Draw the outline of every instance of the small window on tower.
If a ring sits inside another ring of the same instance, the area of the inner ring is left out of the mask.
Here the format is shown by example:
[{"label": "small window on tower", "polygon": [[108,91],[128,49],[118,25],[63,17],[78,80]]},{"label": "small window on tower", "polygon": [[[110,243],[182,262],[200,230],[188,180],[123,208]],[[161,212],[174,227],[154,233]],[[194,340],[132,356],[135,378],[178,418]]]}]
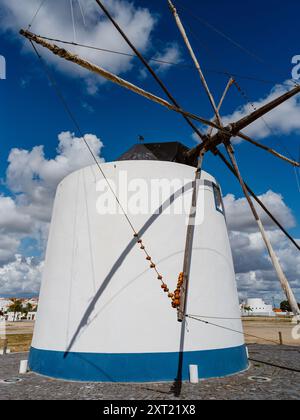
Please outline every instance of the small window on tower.
[{"label": "small window on tower", "polygon": [[215,203],[217,211],[222,212],[220,213],[225,214],[223,201],[221,192],[220,187],[215,184],[213,184],[213,189],[214,193]]}]

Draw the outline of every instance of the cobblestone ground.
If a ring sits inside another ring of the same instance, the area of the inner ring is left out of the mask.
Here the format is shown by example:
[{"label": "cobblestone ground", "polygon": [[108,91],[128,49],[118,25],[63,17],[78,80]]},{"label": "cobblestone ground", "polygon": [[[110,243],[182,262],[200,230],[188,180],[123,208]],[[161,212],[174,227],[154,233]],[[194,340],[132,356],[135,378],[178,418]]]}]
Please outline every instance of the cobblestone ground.
[{"label": "cobblestone ground", "polygon": [[[6,356],[0,356],[0,400],[14,400],[18,399],[41,400],[181,400],[300,400],[300,373],[293,372],[262,364],[262,361],[300,370],[300,347],[249,345],[250,356],[252,360],[250,369],[246,372],[229,378],[204,381],[195,386],[188,383],[182,383],[181,390],[170,383],[156,384],[107,384],[77,383],[54,380],[29,373],[25,375],[18,375],[19,361],[27,358],[29,354],[14,354]],[[253,376],[267,378],[269,382],[252,381],[248,378]],[[20,382],[13,384],[1,383],[2,380],[20,378]]]}]

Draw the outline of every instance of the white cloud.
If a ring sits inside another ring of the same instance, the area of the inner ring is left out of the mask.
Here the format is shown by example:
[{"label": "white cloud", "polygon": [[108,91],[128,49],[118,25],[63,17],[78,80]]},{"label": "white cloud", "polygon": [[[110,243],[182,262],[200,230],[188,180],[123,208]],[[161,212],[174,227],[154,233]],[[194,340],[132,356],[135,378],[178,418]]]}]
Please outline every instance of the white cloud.
[{"label": "white cloud", "polygon": [[[300,133],[300,95],[296,95],[263,117],[264,119],[260,119],[250,125],[247,129],[243,130],[245,134],[249,135],[255,139],[263,139],[272,135],[272,133],[287,135],[294,133]],[[233,114],[223,117],[223,121],[225,125],[229,124],[231,122],[236,122],[250,113],[254,112],[254,108],[257,109],[272,101],[285,93],[294,87],[293,85],[287,86],[288,82],[276,85],[267,96],[262,98],[259,100],[252,103],[252,105],[249,103],[242,107],[236,110]],[[235,139],[235,142],[241,142],[242,140]]]},{"label": "white cloud", "polygon": [[[69,132],[63,132],[58,137],[57,155],[52,159],[47,159],[44,154],[44,150],[42,146],[35,147],[31,150],[12,149],[8,159],[9,163],[6,176],[6,184],[12,193],[11,197],[0,196],[0,293],[13,294],[17,291],[29,293],[38,291],[38,287],[42,265],[34,259],[23,259],[19,257],[15,257],[19,252],[23,240],[27,239],[35,244],[35,251],[40,251],[42,256],[45,250],[48,234],[48,230],[56,188],[60,181],[71,172],[94,163],[82,139]],[[103,145],[100,139],[91,134],[86,134],[85,138],[100,162],[104,162],[100,156]]]},{"label": "white cloud", "polygon": [[[227,211],[227,218],[230,230],[235,231],[252,232],[257,230],[257,226],[248,204],[246,198],[236,199],[234,195],[228,194],[224,199],[225,204]],[[295,227],[296,223],[295,219],[291,211],[285,203],[282,195],[273,192],[273,191],[269,191],[259,197],[266,207],[270,209],[275,217],[285,226],[289,228]],[[255,201],[255,205],[266,229],[276,229],[274,223]]]},{"label": "white cloud", "polygon": [[15,255],[17,252],[21,242],[21,236],[9,233],[8,233],[4,234],[0,234],[0,265],[5,264],[14,260]]},{"label": "white cloud", "polygon": [[[178,44],[176,43],[171,43],[166,46],[166,47],[162,53],[158,52],[153,58],[162,62],[178,64],[182,61],[181,56],[181,52]],[[164,74],[169,68],[168,64],[159,63],[156,61],[151,61],[151,64],[154,68],[159,74]]]},{"label": "white cloud", "polygon": [[[277,301],[283,300],[284,296],[282,291],[276,274],[266,250],[265,245],[258,230],[257,225],[253,218],[252,214],[247,207],[246,199],[237,199],[232,195],[227,195],[224,199],[229,230],[235,265],[238,286],[241,298],[258,297],[262,297],[266,300],[271,303],[274,296]],[[261,218],[284,270],[295,293],[300,301],[300,255],[298,250],[289,241],[267,216],[260,211]],[[286,205],[282,196],[271,191],[259,197],[271,209],[274,214],[285,226],[289,228],[295,226],[295,220],[291,211]]]},{"label": "white cloud", "polygon": [[[45,158],[43,146],[34,147],[31,151],[16,149],[12,149],[8,159],[9,163],[7,171],[7,185],[12,192],[17,195],[17,202],[19,207],[23,214],[32,216],[36,221],[45,222],[49,222],[51,216],[52,204],[56,188],[59,182],[68,174],[78,169],[93,163],[91,156],[87,148],[82,139],[78,138],[73,134],[69,132],[63,132],[58,136],[59,142],[57,150],[57,156],[53,159],[49,160]],[[95,135],[87,134],[85,138],[96,155],[100,155],[103,144]]]},{"label": "white cloud", "polygon": [[[104,15],[94,0],[86,0],[83,4],[85,19],[85,26],[83,21],[78,2],[73,1],[77,42],[84,44],[127,53],[131,53],[130,49],[113,26]],[[125,0],[108,0],[104,1],[118,23],[125,29],[128,36],[140,51],[145,52],[151,45],[151,34],[155,26],[156,19],[148,9],[135,6],[133,2]],[[74,34],[69,0],[53,0],[45,3],[34,21],[32,29],[35,33],[57,39],[74,41]],[[40,0],[29,0],[21,2],[17,0],[2,0],[2,5],[5,13],[1,20],[1,29],[17,31],[22,28],[26,28],[37,10]],[[125,56],[105,53],[93,50],[72,46],[68,46],[69,50],[84,57],[90,61],[118,74],[129,71],[132,67],[134,58]],[[42,53],[47,55],[47,59],[61,71],[75,77],[81,76],[85,81],[89,93],[94,94],[103,80],[80,68],[45,51]],[[23,47],[27,51],[33,51],[30,45],[26,40]]]},{"label": "white cloud", "polygon": [[0,268],[0,286],[1,294],[14,296],[23,294],[35,294],[39,292],[41,277],[43,266],[43,262],[38,262],[33,258],[23,258],[19,255],[16,255],[15,259],[12,263],[7,264]]},{"label": "white cloud", "polygon": [[29,216],[21,213],[17,207],[16,204],[12,198],[3,196],[0,195],[0,233],[4,234],[8,232],[22,233],[26,233],[30,232],[31,225],[31,221]]},{"label": "white cloud", "polygon": [[[158,74],[162,76],[170,69],[170,64],[166,63],[179,64],[182,60],[181,55],[181,51],[179,45],[175,42],[166,45],[166,46],[162,52],[157,52],[150,61],[150,65],[156,72]],[[139,73],[140,79],[146,79],[149,74],[146,68],[142,68]]]},{"label": "white cloud", "polygon": [[[267,114],[262,118],[253,123],[247,128],[243,130],[243,132],[254,139],[259,140],[264,139],[273,135],[289,135],[295,133],[300,133],[300,95],[298,94]],[[263,106],[277,98],[293,88],[294,86],[291,82],[287,81],[282,84],[275,85],[272,89],[269,94],[258,100],[247,104],[237,109],[231,114],[222,117],[223,124],[226,125],[237,121],[254,112],[254,110]],[[244,141],[237,137],[233,139],[233,143],[238,144]],[[199,137],[194,133],[192,136],[195,141],[199,142]],[[207,130],[207,127],[200,126],[203,131]]]}]

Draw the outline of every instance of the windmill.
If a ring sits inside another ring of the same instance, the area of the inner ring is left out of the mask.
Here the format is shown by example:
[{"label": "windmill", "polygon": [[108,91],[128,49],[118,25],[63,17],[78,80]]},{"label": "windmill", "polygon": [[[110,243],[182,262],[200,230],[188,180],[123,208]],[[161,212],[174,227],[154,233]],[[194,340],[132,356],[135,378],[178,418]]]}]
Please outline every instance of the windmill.
[{"label": "windmill", "polygon": [[[209,152],[222,157],[221,152],[216,148],[222,144],[225,146],[231,162],[231,166],[240,184],[260,231],[278,277],[295,316],[300,316],[300,312],[296,299],[270,241],[250,196],[249,190],[244,181],[235,156],[232,139],[238,137],[258,147],[291,164],[295,167],[300,167],[299,163],[278,153],[274,150],[261,144],[247,136],[242,131],[254,122],[294,96],[300,93],[300,87],[296,86],[295,88],[249,115],[224,127],[220,113],[221,106],[230,87],[234,83],[231,78],[218,105],[212,95],[199,62],[188,38],[184,27],[175,7],[172,2],[168,0],[169,5],[186,46],[192,58],[215,114],[215,120],[211,122],[183,110],[164,85],[152,68],[130,41],[126,35],[100,0],[96,0],[99,6],[112,23],[162,88],[172,103],[166,101],[128,82],[109,72],[78,57],[63,49],[49,43],[45,39],[25,30],[20,30],[21,34],[31,41],[48,49],[60,57],[77,64],[117,84],[181,114],[203,142],[188,152],[186,157],[187,161],[200,157],[196,179],[200,179],[203,158],[205,153]],[[210,127],[209,134],[202,134],[192,121],[197,121]],[[187,287],[188,279],[187,267],[183,267],[185,278],[182,290],[184,295]],[[189,239],[192,233],[188,230],[187,237],[187,249],[186,260],[189,260]],[[179,321],[183,319],[185,308],[181,305],[179,312]],[[212,129],[216,129],[218,133],[212,134]],[[195,182],[195,192],[197,187]]]},{"label": "windmill", "polygon": [[[167,0],[180,33],[191,56],[215,115],[213,121],[201,117],[183,109],[147,61],[128,38],[126,34],[100,0],[95,0],[100,8],[159,85],[169,100],[164,99],[145,90],[110,72],[50,42],[51,39],[37,35],[28,30],[21,30],[20,34],[29,40],[39,57],[37,45],[44,47],[59,57],[76,64],[110,81],[166,108],[181,115],[197,135],[200,141],[199,145],[182,153],[183,163],[197,167],[193,184],[190,218],[186,233],[186,240],[182,273],[180,274],[176,291],[171,293],[156,265],[146,250],[145,245],[138,231],[132,225],[129,219],[127,219],[134,233],[134,238],[146,255],[147,260],[151,263],[151,268],[155,270],[158,277],[162,282],[162,287],[172,301],[172,306],[177,309],[177,317],[180,324],[187,319],[187,307],[193,244],[194,240],[195,226],[193,222],[196,216],[199,187],[201,183],[203,162],[207,153],[211,153],[221,159],[238,180],[258,227],[283,290],[291,306],[296,320],[300,320],[300,312],[296,299],[268,236],[252,198],[254,199],[295,246],[300,250],[299,244],[295,241],[244,181],[236,158],[232,139],[237,137],[249,143],[266,151],[276,157],[295,167],[300,167],[299,163],[254,140],[243,132],[247,127],[294,96],[300,93],[300,86],[296,86],[286,93],[239,120],[224,126],[220,112],[225,98],[234,81],[231,77],[218,104],[214,98],[210,90],[201,66],[195,54],[179,15],[171,0]],[[208,127],[208,131],[204,134],[195,124],[200,123]],[[230,160],[223,155],[219,148],[223,144]],[[74,336],[66,352],[70,351],[74,341]],[[94,156],[97,166],[103,174],[102,169]],[[75,334],[76,338],[80,333],[80,327]],[[85,315],[83,319],[87,322],[89,316]],[[92,304],[98,299],[96,294]]]}]

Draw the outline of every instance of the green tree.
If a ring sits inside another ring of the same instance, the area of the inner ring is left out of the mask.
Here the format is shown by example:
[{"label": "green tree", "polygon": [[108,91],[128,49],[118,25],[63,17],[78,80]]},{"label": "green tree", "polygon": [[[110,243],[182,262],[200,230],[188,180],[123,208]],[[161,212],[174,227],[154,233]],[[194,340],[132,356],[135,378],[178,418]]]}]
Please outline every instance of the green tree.
[{"label": "green tree", "polygon": [[28,302],[25,308],[24,307],[24,312],[26,315],[30,312],[33,312],[33,308],[32,304]]},{"label": "green tree", "polygon": [[249,313],[254,311],[253,310],[250,306],[245,306],[244,309],[244,311],[249,312]]},{"label": "green tree", "polygon": [[[292,312],[292,311],[291,307],[288,301],[283,301],[282,303],[281,301],[280,308],[283,312]],[[300,305],[298,302],[298,306],[300,309]]]},{"label": "green tree", "polygon": [[22,301],[18,299],[12,299],[12,303],[7,310],[14,313],[14,320],[15,322],[16,313],[21,312],[21,313],[23,312],[23,308]]}]

